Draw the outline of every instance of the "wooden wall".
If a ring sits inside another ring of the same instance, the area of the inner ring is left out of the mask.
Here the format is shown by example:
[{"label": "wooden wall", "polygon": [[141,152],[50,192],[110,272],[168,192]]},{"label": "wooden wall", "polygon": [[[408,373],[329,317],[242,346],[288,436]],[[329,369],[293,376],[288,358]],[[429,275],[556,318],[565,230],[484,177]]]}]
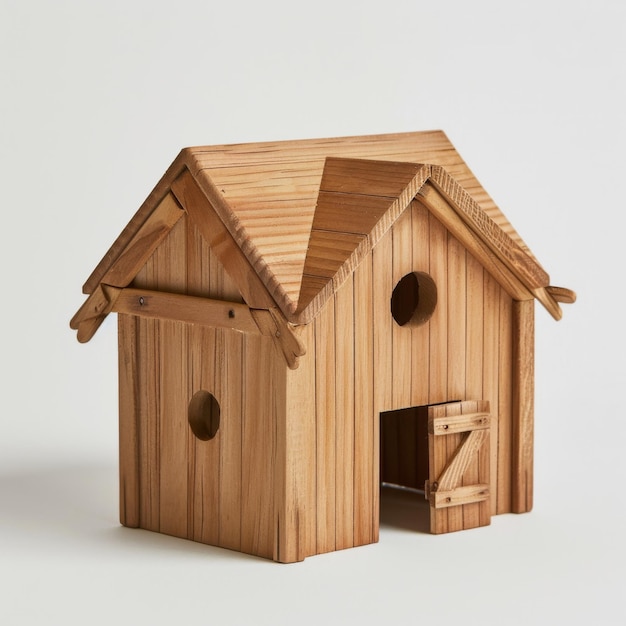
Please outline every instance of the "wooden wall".
[{"label": "wooden wall", "polygon": [[[276,550],[274,484],[274,460],[276,452],[276,402],[272,389],[284,387],[285,367],[269,338],[242,334],[234,331],[187,325],[177,322],[146,319],[119,314],[120,371],[121,523],[271,558]],[[195,228],[183,216],[134,281],[133,286],[241,301],[239,294]],[[219,431],[213,439],[203,442],[194,436],[188,424],[188,405],[193,394],[200,390],[208,391],[217,399],[221,411]]]},{"label": "wooden wall", "polygon": [[[419,202],[415,201],[328,302],[313,323],[297,329],[308,350],[297,370],[288,370],[269,338],[120,315],[120,433],[122,522],[282,561],[300,560],[309,555],[370,543],[378,540],[380,416],[382,412],[461,399],[488,399],[493,417],[491,432],[492,513],[511,512],[512,344],[513,303],[510,296]],[[241,302],[240,295],[196,229],[183,216],[137,277],[132,285]],[[416,328],[400,327],[391,319],[390,300],[394,285],[412,270],[429,273],[438,288],[438,302],[430,322]],[[187,406],[194,392],[201,388],[213,394],[221,406],[221,424],[217,436],[209,441],[196,440],[187,423]]]},{"label": "wooden wall", "polygon": [[[493,417],[491,433],[492,513],[502,513],[511,511],[510,451],[512,410],[511,401],[513,300],[463,247],[417,200],[412,205],[331,299],[303,335],[308,347],[299,369],[290,375],[302,383],[294,388],[304,402],[312,406],[315,417],[308,424],[303,441],[312,443],[303,455],[307,465],[305,487],[308,514],[307,555],[373,542],[378,539],[379,511],[379,417],[381,412],[462,399],[488,399]],[[389,308],[392,289],[403,276],[412,271],[423,271],[431,275],[438,289],[438,303],[429,322],[416,328],[400,327],[393,321]],[[302,397],[305,389],[310,389],[310,398]]]}]

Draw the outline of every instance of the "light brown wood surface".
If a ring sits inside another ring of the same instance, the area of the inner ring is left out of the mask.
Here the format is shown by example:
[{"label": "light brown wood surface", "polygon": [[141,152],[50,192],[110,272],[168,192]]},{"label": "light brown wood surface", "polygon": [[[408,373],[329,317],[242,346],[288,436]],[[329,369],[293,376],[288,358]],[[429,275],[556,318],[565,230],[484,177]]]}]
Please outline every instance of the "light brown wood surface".
[{"label": "light brown wood surface", "polygon": [[[443,134],[436,132],[192,148],[183,150],[85,283],[86,300],[70,322],[80,341],[88,341],[109,312],[118,312],[120,405],[120,520],[125,524],[287,562],[330,551],[376,542],[379,536],[381,481],[425,491],[431,506],[431,532],[442,533],[488,525],[492,514],[529,511],[533,500],[534,299],[557,319],[562,315],[559,304],[575,302],[574,291],[550,285],[548,276]],[[208,394],[220,411],[214,437],[198,439],[189,423],[190,406],[196,393]],[[393,290],[407,277],[418,283],[418,311],[405,326],[396,322],[390,305]]]},{"label": "light brown wood surface", "polygon": [[[192,174],[211,180],[223,199],[236,211],[237,219],[263,257],[281,278],[280,282],[298,286],[313,216],[325,159],[331,157],[382,160],[410,163],[425,163],[441,165],[465,188],[498,225],[517,241],[521,240],[470,171],[442,131],[312,140],[202,147],[189,149],[188,160]],[[279,212],[273,216],[278,221],[278,231],[292,233],[302,246],[298,258],[285,265],[263,222],[260,218],[264,211],[272,209]],[[293,300],[297,294],[294,289],[290,292]],[[287,278],[291,273],[296,280]]]},{"label": "light brown wood surface", "polygon": [[253,308],[270,308],[274,305],[274,301],[254,269],[250,265],[247,258],[231,236],[215,213],[213,208],[192,177],[188,172],[185,172],[172,183],[172,190],[221,263],[240,290],[247,304]]},{"label": "light brown wood surface", "polygon": [[490,502],[489,474],[488,453],[481,458],[481,453],[489,450],[490,429],[489,404],[484,401],[462,401],[428,407],[429,473],[427,492],[431,507],[431,532],[437,534],[484,526],[490,523]]},{"label": "light brown wood surface", "polygon": [[534,303],[529,301],[514,303],[513,332],[513,362],[515,382],[512,386],[513,392],[513,408],[511,464],[512,482],[512,511],[518,513],[531,511],[533,504],[533,451],[534,427]]},{"label": "light brown wood surface", "polygon": [[113,306],[112,311],[144,317],[175,320],[191,324],[196,324],[218,328],[228,328],[242,332],[256,334],[262,333],[251,311],[246,305],[239,303],[145,289],[131,288],[124,288],[120,293]]},{"label": "light brown wood surface", "polygon": [[[508,221],[487,195],[441,131],[277,143],[189,148],[182,151],[83,287],[90,294],[101,283],[125,287],[154,239],[162,236],[173,217],[163,214],[173,191],[207,239],[252,308],[279,307],[290,322],[307,323],[380,238],[429,178],[457,214],[450,218],[466,225],[465,239],[474,239],[474,246],[484,247],[482,262],[496,258],[490,271],[501,272],[510,289],[538,299],[558,319],[561,315],[558,303],[547,286],[547,276]],[[359,219],[347,219],[358,208]]]},{"label": "light brown wood surface", "polygon": [[138,339],[136,320],[132,316],[118,315],[118,327],[119,395],[119,429],[120,521],[123,525],[135,528],[141,526],[141,517],[140,506],[141,498],[140,469],[138,404],[139,400],[139,382],[135,365],[137,361]]},{"label": "light brown wood surface", "polygon": [[[334,447],[319,449],[334,426],[322,409],[316,412],[314,475],[318,491],[334,498],[336,547],[355,545],[371,532],[370,519],[377,520],[379,501],[376,493],[370,498],[362,483],[363,477],[379,473],[380,453],[378,440],[384,419],[380,413],[460,399],[474,392],[498,407],[491,428],[496,432],[502,423],[502,439],[484,443],[464,474],[462,487],[488,483],[488,499],[482,486],[474,501],[464,496],[462,514],[446,512],[446,529],[451,518],[450,529],[486,525],[498,505],[501,512],[511,511],[511,472],[501,464],[510,462],[510,455],[499,456],[498,447],[511,448],[512,413],[510,387],[512,383],[511,336],[513,300],[469,253],[462,254],[457,240],[417,201],[411,205],[411,216],[400,218],[359,266],[365,273],[348,279],[325,306],[334,308],[335,326],[328,326],[329,313],[325,307],[313,323],[314,333],[316,370],[322,378],[311,377],[309,385],[321,385],[326,391],[315,390],[318,398],[335,393]],[[406,268],[429,271],[437,283],[440,298],[430,321],[416,328],[399,328],[390,316],[389,295],[395,280]],[[391,451],[398,457],[384,462],[387,469],[395,463],[396,483],[423,489],[416,480],[417,447],[398,443]],[[331,531],[325,511],[332,505],[318,498],[312,518],[316,526],[316,536],[328,537]],[[402,255],[421,260],[419,264],[400,265],[396,273],[393,269],[393,250],[403,250]],[[402,436],[418,436],[418,411],[401,430]],[[456,442],[441,441],[443,455],[454,454],[463,432]],[[371,277],[371,304],[364,305],[360,295]],[[472,411],[473,415],[460,419],[477,426],[484,413]],[[329,378],[321,373],[335,370],[334,391],[328,391]],[[464,306],[450,305],[450,299],[464,293]],[[359,330],[366,319],[373,342]],[[326,487],[335,464],[335,490]],[[363,398],[363,380],[373,381]],[[498,503],[498,484],[502,483],[503,502]],[[375,462],[360,458],[369,450]],[[321,553],[331,544],[315,543]],[[299,367],[303,368],[311,352],[309,348]],[[508,342],[508,350],[501,350],[500,341]],[[352,497],[355,506],[345,510]],[[377,479],[369,482],[378,490]],[[460,255],[466,260],[459,265]]]}]

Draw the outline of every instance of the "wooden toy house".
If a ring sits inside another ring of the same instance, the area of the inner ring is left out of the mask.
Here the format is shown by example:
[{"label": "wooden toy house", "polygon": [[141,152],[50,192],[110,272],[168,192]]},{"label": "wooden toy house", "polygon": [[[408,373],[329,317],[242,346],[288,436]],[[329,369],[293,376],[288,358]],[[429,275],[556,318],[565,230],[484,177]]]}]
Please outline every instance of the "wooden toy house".
[{"label": "wooden toy house", "polygon": [[378,541],[380,481],[424,490],[431,509],[431,532],[440,533],[487,525],[494,514],[529,511],[532,507],[534,304],[536,299],[558,320],[561,302],[573,302],[573,292],[549,285],[550,279],[441,131],[360,137],[191,148],[182,151],[85,283],[86,301],[71,321],[80,341],[88,341],[109,311],[118,312],[120,420],[120,493],[121,523],[287,562],[311,555]]}]

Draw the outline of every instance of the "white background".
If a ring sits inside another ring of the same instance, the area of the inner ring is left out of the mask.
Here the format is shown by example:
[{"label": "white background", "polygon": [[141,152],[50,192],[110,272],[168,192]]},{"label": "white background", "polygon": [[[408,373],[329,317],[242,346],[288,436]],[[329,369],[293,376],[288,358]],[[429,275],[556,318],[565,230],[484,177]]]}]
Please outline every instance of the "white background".
[{"label": "white background", "polygon": [[[625,435],[624,231],[626,4],[622,0],[398,2],[343,1],[176,2],[0,0],[0,149],[2,242],[0,246],[0,624],[417,624],[624,624],[626,576]],[[579,299],[558,323],[537,307],[535,510],[529,515],[496,517],[488,528],[440,537],[409,531],[409,519],[382,528],[380,544],[307,559],[304,563],[286,566],[147,532],[120,528],[117,521],[117,400],[115,319],[112,315],[89,344],[79,346],[67,323],[82,302],[81,285],[182,146],[437,129],[444,131],[557,284],[577,290]]]}]

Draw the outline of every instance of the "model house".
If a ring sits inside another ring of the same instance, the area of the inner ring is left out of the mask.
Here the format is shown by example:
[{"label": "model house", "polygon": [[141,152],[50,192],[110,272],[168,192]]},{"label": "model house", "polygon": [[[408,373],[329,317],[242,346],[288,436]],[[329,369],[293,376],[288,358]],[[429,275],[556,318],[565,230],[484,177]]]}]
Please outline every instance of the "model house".
[{"label": "model house", "polygon": [[440,533],[488,525],[493,514],[530,511],[533,491],[533,381],[535,300],[559,320],[561,303],[575,301],[572,291],[550,285],[549,277],[441,131],[401,134],[188,148],[182,151],[84,284],[87,300],[71,321],[80,341],[88,341],[109,312],[119,314],[120,496],[122,525],[147,529],[286,562],[378,541],[381,482],[423,490],[430,504],[431,532]]}]

